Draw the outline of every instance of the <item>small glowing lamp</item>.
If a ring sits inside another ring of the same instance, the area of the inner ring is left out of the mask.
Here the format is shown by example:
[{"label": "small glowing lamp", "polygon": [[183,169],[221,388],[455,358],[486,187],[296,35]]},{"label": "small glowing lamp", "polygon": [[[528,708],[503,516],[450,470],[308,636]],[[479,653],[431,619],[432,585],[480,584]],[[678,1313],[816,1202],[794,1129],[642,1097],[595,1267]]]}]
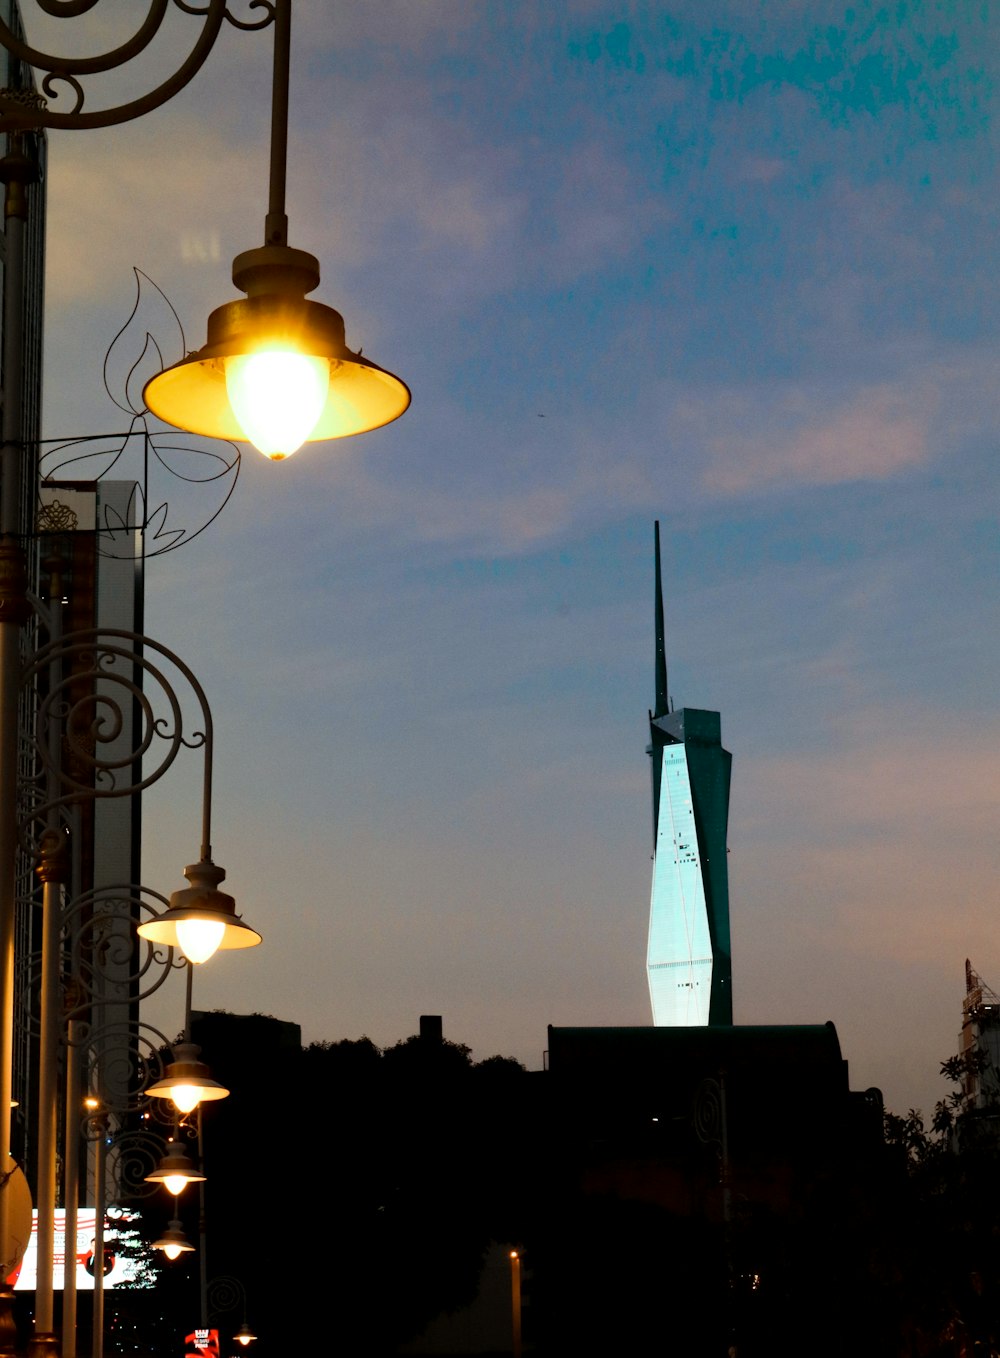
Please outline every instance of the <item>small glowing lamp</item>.
[{"label": "small glowing lamp", "polygon": [[205,857],[199,863],[185,867],[184,874],[191,886],[172,893],[168,910],[137,927],[139,936],[153,942],[180,948],[190,963],[200,964],[210,959],[217,950],[242,949],[258,945],[262,938],[236,914],[234,898],[218,890],[219,883],[225,878],[225,871]]},{"label": "small glowing lamp", "polygon": [[170,1260],[175,1260],[181,1253],[194,1251],[194,1246],[187,1241],[180,1220],[174,1217],[169,1223],[167,1228],[159,1239],[154,1242],[153,1248],[161,1249]]},{"label": "small glowing lamp", "polygon": [[207,1177],[197,1170],[192,1162],[177,1145],[173,1145],[162,1159],[156,1170],[146,1176],[144,1181],[154,1183],[162,1183],[174,1197],[178,1196],[188,1183],[205,1182]]},{"label": "small glowing lamp", "polygon": [[149,411],[169,424],[195,434],[252,443],[271,460],[284,460],[306,442],[329,440],[374,430],[400,417],[410,405],[410,391],[400,379],[346,347],[344,319],[335,309],[305,298],[319,283],[319,265],[315,256],[284,244],[271,244],[241,253],[233,262],[233,281],[247,296],[219,307],[208,318],[208,344],[150,379],[142,394]]},{"label": "small glowing lamp", "polygon": [[230,1092],[211,1077],[208,1065],[198,1060],[200,1048],[194,1043],[178,1043],[174,1049],[174,1060],[168,1064],[163,1078],[150,1087],[147,1092],[150,1096],[172,1100],[175,1107],[183,1114],[190,1113],[204,1101],[217,1100],[227,1097]]},{"label": "small glowing lamp", "polygon": [[245,1320],[233,1338],[243,1347],[246,1347],[258,1337],[246,1321]]}]

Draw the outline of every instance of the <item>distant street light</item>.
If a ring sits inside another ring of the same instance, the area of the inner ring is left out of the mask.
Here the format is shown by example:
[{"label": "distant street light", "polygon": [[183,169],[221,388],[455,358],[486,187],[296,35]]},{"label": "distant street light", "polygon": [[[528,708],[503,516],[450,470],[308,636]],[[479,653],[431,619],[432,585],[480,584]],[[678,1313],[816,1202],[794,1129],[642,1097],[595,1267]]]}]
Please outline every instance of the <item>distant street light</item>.
[{"label": "distant street light", "polygon": [[153,1248],[161,1249],[169,1260],[176,1260],[183,1252],[193,1252],[195,1247],[188,1242],[184,1233],[182,1225],[178,1218],[173,1218],[160,1238],[153,1243]]},{"label": "distant street light", "polygon": [[211,1078],[209,1067],[198,1059],[201,1050],[195,1043],[181,1042],[174,1047],[174,1060],[167,1065],[164,1077],[144,1091],[149,1096],[171,1100],[178,1111],[183,1114],[190,1113],[204,1101],[219,1100],[228,1096],[229,1091],[218,1082]]},{"label": "distant street light", "polygon": [[156,1170],[145,1176],[143,1181],[153,1183],[162,1183],[173,1196],[177,1197],[189,1183],[206,1182],[206,1176],[195,1168],[193,1163],[178,1145],[173,1144],[162,1159]]}]

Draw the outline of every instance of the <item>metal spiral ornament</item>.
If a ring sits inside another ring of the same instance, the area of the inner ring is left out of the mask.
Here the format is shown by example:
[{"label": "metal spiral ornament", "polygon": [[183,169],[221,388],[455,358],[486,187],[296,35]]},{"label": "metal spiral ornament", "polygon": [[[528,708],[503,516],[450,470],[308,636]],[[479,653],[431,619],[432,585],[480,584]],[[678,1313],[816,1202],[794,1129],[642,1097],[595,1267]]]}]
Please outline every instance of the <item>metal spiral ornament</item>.
[{"label": "metal spiral ornament", "polygon": [[707,1078],[700,1083],[695,1095],[692,1112],[692,1123],[696,1134],[703,1143],[721,1147],[722,1137],[722,1109],[721,1088],[717,1079]]},{"label": "metal spiral ornament", "polygon": [[156,1169],[163,1153],[163,1143],[160,1138],[143,1130],[117,1132],[109,1149],[107,1167],[108,1195],[110,1200],[120,1202],[153,1196],[159,1190],[160,1184],[145,1182],[145,1177]]},{"label": "metal spiral ornament", "polygon": [[[28,791],[25,817],[37,826],[47,825],[53,813],[79,802],[134,795],[160,780],[182,749],[204,751],[205,816],[210,802],[212,755],[212,718],[203,689],[191,670],[175,653],[148,637],[121,629],[85,629],[68,634],[38,649],[25,670],[21,682],[29,692],[41,691],[36,721],[28,741],[35,772]],[[185,727],[184,709],[167,669],[181,676],[196,703],[197,725]],[[133,729],[132,714],[138,715],[127,749],[121,748],[123,735]],[[23,838],[36,840],[39,836],[23,826]],[[156,758],[150,769],[149,756]]]},{"label": "metal spiral ornament", "polygon": [[207,1291],[209,1315],[223,1314],[245,1308],[246,1302],[245,1290],[240,1280],[227,1274],[209,1280]]},{"label": "metal spiral ornament", "polygon": [[[118,106],[94,111],[85,110],[85,78],[102,75],[124,65],[150,48],[160,33],[171,8],[169,0],[150,0],[145,17],[129,39],[106,54],[92,57],[61,56],[36,49],[18,36],[9,23],[0,20],[0,45],[41,76],[41,91],[49,99],[69,98],[69,109],[26,108],[17,100],[15,91],[0,91],[0,132],[45,128],[85,129],[114,126],[133,120],[161,106],[183,89],[197,74],[212,49],[224,21],[246,31],[265,28],[275,20],[272,0],[246,0],[246,10],[255,17],[241,18],[231,11],[226,0],[204,0],[199,5],[186,0],[173,0],[175,8],[204,22],[189,52],[176,71],[148,93]],[[34,0],[39,10],[53,19],[73,19],[97,7],[99,0]]]},{"label": "metal spiral ornament", "polygon": [[144,1109],[146,1102],[145,1090],[163,1076],[170,1053],[169,1042],[162,1032],[145,1023],[120,1020],[89,1027],[85,1040],[85,1051],[89,1068],[85,1078],[85,1085],[96,1092],[105,1111],[119,1115]]},{"label": "metal spiral ornament", "polygon": [[109,985],[125,986],[131,1002],[143,1001],[160,989],[173,970],[183,968],[186,962],[174,950],[135,936],[135,924],[156,916],[170,903],[164,894],[142,886],[106,885],[81,894],[72,901],[64,913],[63,932],[74,941],[74,951],[81,958],[74,972],[72,992],[66,996],[66,1019],[72,1020],[85,1010],[95,996],[105,994]]}]

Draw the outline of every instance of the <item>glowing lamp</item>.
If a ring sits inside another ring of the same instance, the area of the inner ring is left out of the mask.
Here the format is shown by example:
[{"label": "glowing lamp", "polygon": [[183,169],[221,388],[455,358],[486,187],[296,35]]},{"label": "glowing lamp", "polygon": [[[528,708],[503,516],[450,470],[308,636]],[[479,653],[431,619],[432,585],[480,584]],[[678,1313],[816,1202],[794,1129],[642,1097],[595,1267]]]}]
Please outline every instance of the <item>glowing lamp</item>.
[{"label": "glowing lamp", "polygon": [[195,434],[252,443],[271,460],[283,460],[306,442],[330,440],[376,429],[400,417],[410,405],[410,391],[399,378],[347,348],[343,317],[332,308],[305,298],[319,283],[319,266],[315,256],[280,243],[240,253],[233,262],[233,282],[248,296],[218,308],[209,316],[207,344],[149,380],[142,395],[150,412],[167,423]]},{"label": "glowing lamp", "polygon": [[246,1347],[258,1337],[245,1320],[233,1338],[243,1347]]},{"label": "glowing lamp", "polygon": [[197,1170],[192,1162],[179,1147],[173,1146],[162,1159],[157,1169],[145,1177],[145,1182],[162,1183],[173,1196],[178,1196],[188,1183],[205,1182],[207,1177]]},{"label": "glowing lamp", "polygon": [[210,959],[221,945],[225,932],[225,921],[213,918],[188,918],[177,921],[176,928],[177,942],[185,956],[192,964],[201,964]]},{"label": "glowing lamp", "polygon": [[211,1077],[208,1066],[199,1060],[200,1048],[192,1043],[178,1043],[174,1049],[174,1060],[168,1064],[163,1078],[151,1086],[146,1092],[151,1096],[171,1100],[178,1111],[184,1114],[191,1112],[203,1101],[218,1100],[228,1096],[229,1091]]},{"label": "glowing lamp", "polygon": [[289,347],[269,346],[251,354],[235,356],[224,360],[227,393],[235,415],[247,439],[266,456],[273,460],[281,460],[295,452],[310,436],[321,415],[329,393],[330,365],[327,360],[302,354]]},{"label": "glowing lamp", "polygon": [[194,1246],[187,1241],[180,1221],[175,1217],[169,1223],[167,1228],[159,1239],[154,1242],[153,1248],[161,1249],[169,1260],[175,1260],[181,1253],[194,1251]]},{"label": "glowing lamp", "polygon": [[191,887],[172,892],[168,909],[158,916],[141,924],[137,929],[138,935],[152,942],[180,948],[188,960],[194,964],[201,964],[213,956],[217,950],[241,949],[259,945],[261,936],[244,923],[236,913],[234,898],[218,890],[219,883],[225,878],[225,871],[205,857],[199,863],[185,867],[184,874]]}]

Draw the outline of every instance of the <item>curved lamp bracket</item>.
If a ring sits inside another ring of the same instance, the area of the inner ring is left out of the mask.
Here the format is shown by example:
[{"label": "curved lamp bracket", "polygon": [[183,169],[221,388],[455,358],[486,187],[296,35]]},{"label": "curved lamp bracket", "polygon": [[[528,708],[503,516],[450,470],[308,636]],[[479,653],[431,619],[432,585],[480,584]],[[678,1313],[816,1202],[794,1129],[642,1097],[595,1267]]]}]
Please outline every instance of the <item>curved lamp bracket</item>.
[{"label": "curved lamp bracket", "polygon": [[[262,29],[274,22],[278,0],[248,0],[249,11],[264,11],[258,18],[239,19],[230,11],[227,0],[205,0],[199,5],[186,0],[173,0],[174,5],[184,13],[203,19],[201,30],[186,59],[174,73],[148,94],[116,107],[86,112],[83,78],[117,69],[147,49],[158,35],[171,8],[169,0],[151,0],[145,18],[130,39],[108,53],[93,57],[63,57],[38,50],[17,35],[9,24],[0,19],[0,45],[27,66],[42,74],[41,93],[48,98],[55,98],[68,89],[75,103],[68,111],[52,111],[46,108],[26,106],[12,89],[0,91],[0,132],[42,128],[86,129],[114,126],[133,120],[163,105],[184,88],[200,70],[215,42],[224,20],[242,30]],[[97,7],[98,0],[35,0],[39,9],[51,17],[63,19],[78,17]]]}]

